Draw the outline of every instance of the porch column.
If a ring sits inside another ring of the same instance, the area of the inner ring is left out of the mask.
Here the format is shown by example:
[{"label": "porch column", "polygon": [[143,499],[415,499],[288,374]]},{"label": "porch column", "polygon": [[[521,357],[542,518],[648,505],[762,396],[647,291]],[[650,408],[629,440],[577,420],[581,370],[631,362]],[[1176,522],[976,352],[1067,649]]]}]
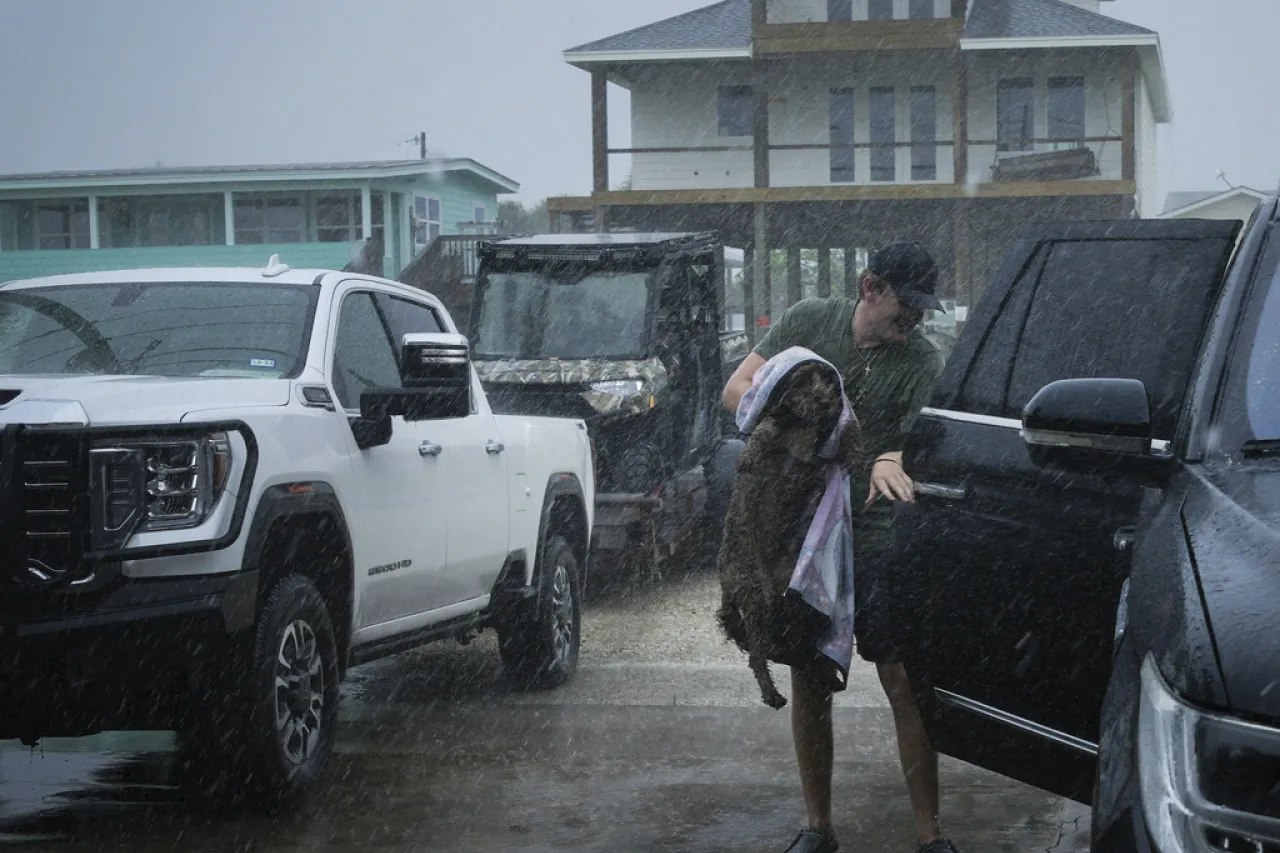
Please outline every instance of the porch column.
[{"label": "porch column", "polygon": [[98,196],[91,194],[88,198],[88,218],[90,242],[90,249],[100,249],[99,215],[98,204]]},{"label": "porch column", "polygon": [[831,248],[826,246],[818,248],[818,295],[822,297],[830,297],[832,293],[832,279]]},{"label": "porch column", "polygon": [[230,246],[235,244],[235,227],[233,193],[227,190],[224,194],[224,215],[225,243]]},{"label": "porch column", "polygon": [[857,299],[859,295],[859,276],[862,270],[858,269],[857,252],[854,247],[845,247],[844,252],[845,261],[844,266],[844,296]]},{"label": "porch column", "polygon": [[372,237],[372,195],[370,185],[366,185],[361,188],[362,223],[361,224],[362,235],[361,239],[367,241]]},{"label": "porch column", "polygon": [[1130,54],[1121,65],[1121,116],[1122,180],[1134,180],[1136,176],[1136,86],[1138,72],[1136,54]]},{"label": "porch column", "polygon": [[392,193],[388,190],[382,193],[383,228],[384,244],[383,248],[384,266],[384,275],[390,278],[398,275],[401,266],[397,254],[393,251],[394,241],[392,230],[393,224],[392,209]]},{"label": "porch column", "polygon": [[803,295],[802,286],[802,264],[801,249],[796,247],[787,247],[787,308],[791,307],[800,301]]},{"label": "porch column", "polygon": [[744,249],[743,300],[744,328],[749,344],[753,349],[757,341],[757,331],[755,325],[755,294],[754,283],[761,256],[752,239]]},{"label": "porch column", "polygon": [[755,36],[759,28],[767,23],[767,0],[751,0],[752,25],[753,37]]},{"label": "porch column", "polygon": [[955,279],[954,286],[957,305],[971,309],[976,299],[973,285],[972,270],[971,229],[968,201],[962,199],[957,202],[953,226],[955,250]]},{"label": "porch column", "polygon": [[[753,212],[753,242],[756,262],[751,272],[751,284],[753,297],[750,309],[745,312],[745,322],[749,331],[749,339],[754,347],[757,337],[756,322],[759,316],[771,316],[771,299],[769,282],[771,250],[768,240],[767,206],[762,203],[756,203]],[[760,300],[760,307],[756,306],[756,295]]]},{"label": "porch column", "polygon": [[967,60],[962,52],[957,51],[952,60],[953,80],[953,147],[954,183],[963,185],[968,182],[968,87]]},{"label": "porch column", "polygon": [[607,76],[604,71],[592,71],[592,122],[594,191],[602,193],[609,191],[608,117]]},{"label": "porch column", "polygon": [[754,187],[761,188],[770,186],[769,107],[768,66],[761,60],[752,64],[753,122]]}]

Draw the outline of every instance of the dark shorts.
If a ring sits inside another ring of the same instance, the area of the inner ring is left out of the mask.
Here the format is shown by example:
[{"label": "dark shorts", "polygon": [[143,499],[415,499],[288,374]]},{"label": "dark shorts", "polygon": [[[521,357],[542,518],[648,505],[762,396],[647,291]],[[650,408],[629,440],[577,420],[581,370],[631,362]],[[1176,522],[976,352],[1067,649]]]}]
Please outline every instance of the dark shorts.
[{"label": "dark shorts", "polygon": [[877,513],[875,517],[863,516],[854,520],[854,582],[856,650],[859,656],[869,662],[883,664],[903,662],[912,640],[910,630],[913,620],[900,572],[895,571],[894,561],[889,558],[890,549],[889,514]]}]

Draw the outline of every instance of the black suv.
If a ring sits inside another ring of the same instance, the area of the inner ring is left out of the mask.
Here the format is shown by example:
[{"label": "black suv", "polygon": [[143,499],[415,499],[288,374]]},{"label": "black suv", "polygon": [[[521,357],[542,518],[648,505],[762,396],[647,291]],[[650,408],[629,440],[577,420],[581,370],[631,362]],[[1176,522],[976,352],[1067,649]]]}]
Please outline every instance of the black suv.
[{"label": "black suv", "polygon": [[1093,806],[1093,850],[1280,852],[1280,281],[1280,225],[1274,196],[1263,203],[1242,233],[1239,221],[1134,220],[1032,226],[986,289],[906,446],[906,467],[916,480],[920,497],[894,518],[905,596],[920,637],[908,668],[937,750]]}]

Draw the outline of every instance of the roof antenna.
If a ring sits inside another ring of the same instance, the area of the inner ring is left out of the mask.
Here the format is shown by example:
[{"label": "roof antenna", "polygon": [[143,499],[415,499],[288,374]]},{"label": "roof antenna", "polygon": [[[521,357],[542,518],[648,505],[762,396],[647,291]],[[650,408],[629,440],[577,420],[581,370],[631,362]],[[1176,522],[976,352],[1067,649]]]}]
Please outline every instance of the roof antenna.
[{"label": "roof antenna", "polygon": [[420,153],[420,159],[427,160],[426,135],[425,131],[423,131],[406,141],[406,143],[416,143],[419,145]]},{"label": "roof antenna", "polygon": [[1216,178],[1221,181],[1225,184],[1231,189],[1236,189],[1236,186],[1230,183],[1227,179],[1223,170],[1219,169],[1216,172]]}]

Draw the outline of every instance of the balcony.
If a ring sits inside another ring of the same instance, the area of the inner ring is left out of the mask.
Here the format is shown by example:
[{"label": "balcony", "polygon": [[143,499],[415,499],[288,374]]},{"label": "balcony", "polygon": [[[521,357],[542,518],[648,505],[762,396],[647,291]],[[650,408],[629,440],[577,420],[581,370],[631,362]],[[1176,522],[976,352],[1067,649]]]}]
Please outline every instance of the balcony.
[{"label": "balcony", "polygon": [[[834,145],[828,142],[774,144],[769,147],[769,188],[832,188],[830,195],[867,198],[944,197],[967,193],[1004,195],[1014,184],[1051,183],[1058,191],[1062,182],[1105,182],[1122,180],[1122,149],[1119,135],[1075,140],[1023,140],[1013,149],[994,140],[972,140],[964,149],[958,178],[955,145],[951,139],[933,143],[889,142]],[[611,157],[630,157],[631,191],[701,190],[743,190],[756,188],[754,148],[749,144],[681,147],[610,149]]]}]

